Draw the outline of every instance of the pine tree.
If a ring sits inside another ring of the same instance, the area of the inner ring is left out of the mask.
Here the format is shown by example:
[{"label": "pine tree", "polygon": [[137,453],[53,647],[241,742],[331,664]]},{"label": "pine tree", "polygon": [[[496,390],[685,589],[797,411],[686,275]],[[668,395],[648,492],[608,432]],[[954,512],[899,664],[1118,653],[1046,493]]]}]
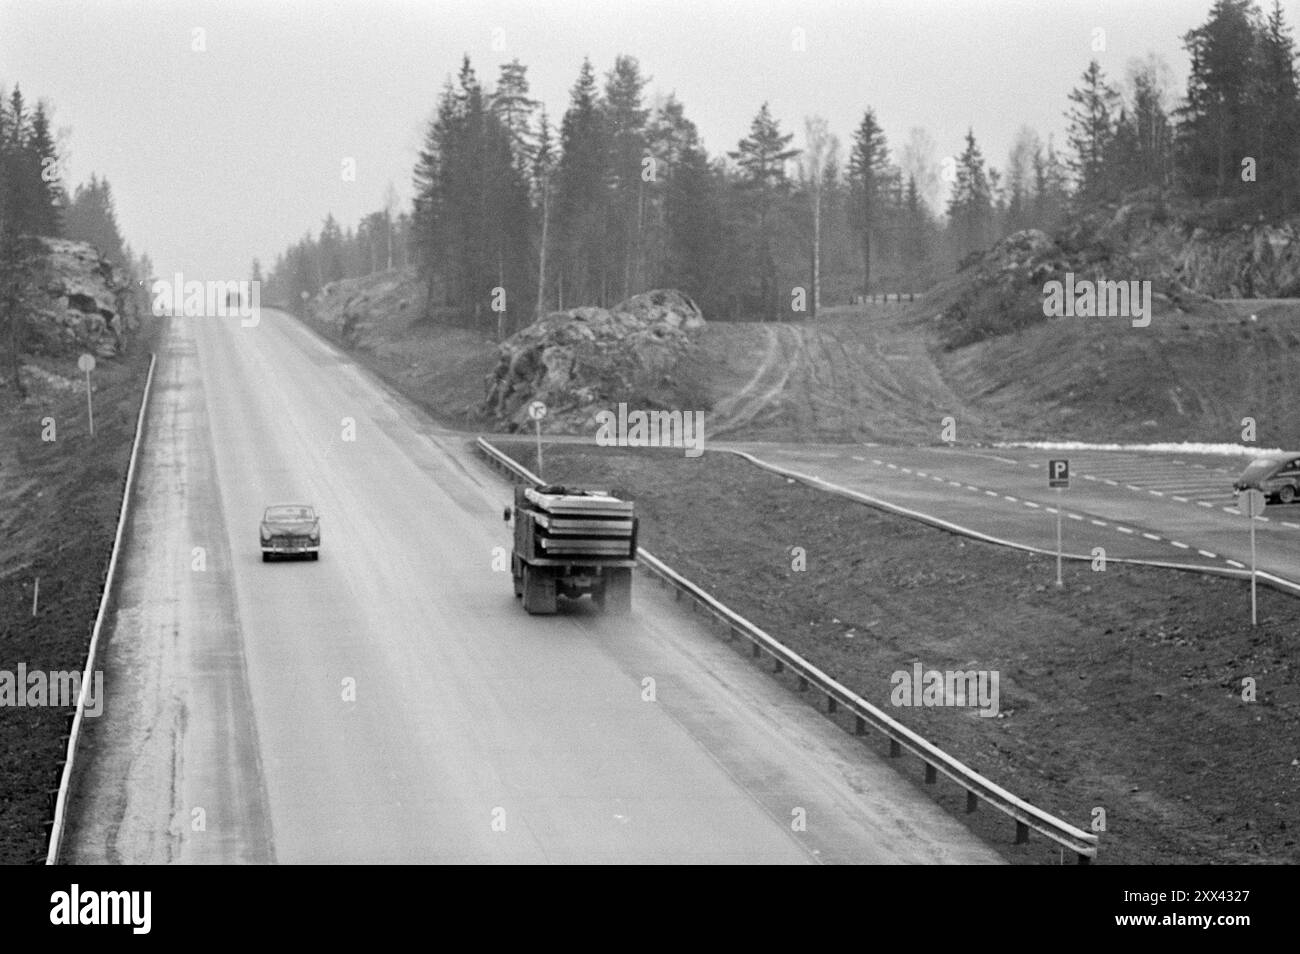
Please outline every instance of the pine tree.
[{"label": "pine tree", "polygon": [[38,102],[30,127],[30,134],[25,145],[27,160],[25,164],[32,179],[32,219],[28,226],[33,234],[47,236],[56,236],[60,234],[60,212],[66,198],[61,181],[57,150],[49,127],[49,123],[44,104]]},{"label": "pine tree", "polygon": [[751,124],[749,136],[739,142],[737,150],[727,153],[737,163],[741,176],[740,185],[753,211],[757,249],[756,264],[759,289],[758,308],[761,319],[775,318],[781,313],[777,295],[776,267],[773,257],[772,213],[779,200],[788,193],[789,183],[786,171],[786,163],[799,154],[799,150],[788,148],[794,134],[780,132],[779,123],[771,116],[769,106],[765,101]]},{"label": "pine tree", "polygon": [[606,260],[606,237],[604,230],[605,186],[608,174],[607,134],[594,72],[589,60],[584,60],[578,78],[571,91],[570,103],[561,123],[560,155],[555,174],[556,195],[552,211],[558,256],[559,305],[604,303],[601,293]]},{"label": "pine tree", "polygon": [[530,89],[527,77],[527,68],[517,58],[501,66],[496,86],[490,97],[490,107],[508,133],[513,154],[522,169],[527,166],[536,148],[532,132],[533,118],[539,103],[529,96]]},{"label": "pine tree", "polygon": [[1239,156],[1259,156],[1258,122],[1251,114],[1252,90],[1256,69],[1259,14],[1252,0],[1215,0],[1206,23],[1184,34],[1183,41],[1191,61],[1184,106],[1178,110],[1177,148],[1184,186],[1191,197],[1224,196],[1236,191],[1240,183],[1235,171]]},{"label": "pine tree", "polygon": [[850,190],[849,221],[858,238],[862,256],[862,293],[867,296],[872,290],[872,257],[873,237],[880,232],[884,224],[885,206],[884,191],[889,172],[888,149],[885,135],[877,121],[873,110],[868,107],[855,133],[849,156],[848,174]]},{"label": "pine tree", "polygon": [[955,257],[960,260],[972,252],[986,248],[992,239],[993,213],[992,196],[984,160],[971,130],[968,130],[965,149],[958,161],[955,181],[947,209],[950,233],[954,244]]},{"label": "pine tree", "polygon": [[1260,115],[1261,146],[1259,160],[1258,178],[1263,206],[1284,214],[1294,210],[1300,192],[1300,92],[1298,92],[1294,42],[1283,16],[1279,0],[1275,1],[1259,37],[1258,74],[1254,96]]},{"label": "pine tree", "polygon": [[1110,170],[1107,160],[1110,155],[1115,132],[1115,112],[1119,102],[1118,92],[1106,81],[1098,61],[1092,60],[1082,76],[1082,85],[1072,90],[1068,98],[1074,105],[1066,114],[1069,124],[1068,140],[1073,152],[1069,164],[1076,183],[1075,198],[1082,207],[1089,208],[1114,197],[1116,189],[1108,174]]},{"label": "pine tree", "polygon": [[616,290],[602,295],[616,301],[642,289],[644,271],[643,248],[645,182],[642,176],[647,149],[645,125],[650,112],[643,106],[643,91],[650,78],[642,76],[638,62],[633,56],[619,55],[612,70],[607,75],[602,109],[607,133],[609,188],[606,209],[606,233],[610,243],[609,258],[613,268],[603,279],[606,286]]}]

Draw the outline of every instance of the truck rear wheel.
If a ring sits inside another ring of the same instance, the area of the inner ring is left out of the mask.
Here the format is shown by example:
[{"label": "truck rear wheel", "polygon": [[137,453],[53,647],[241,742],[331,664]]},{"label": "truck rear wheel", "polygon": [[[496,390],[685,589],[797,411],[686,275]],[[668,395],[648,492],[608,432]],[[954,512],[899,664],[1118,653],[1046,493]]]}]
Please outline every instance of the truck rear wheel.
[{"label": "truck rear wheel", "polygon": [[548,570],[531,567],[525,563],[523,570],[523,604],[526,611],[531,614],[554,614],[557,608],[556,581]]},{"label": "truck rear wheel", "polygon": [[614,615],[628,615],[631,611],[631,588],[632,576],[631,569],[621,568],[609,571],[603,587],[597,594],[597,603],[604,612]]}]

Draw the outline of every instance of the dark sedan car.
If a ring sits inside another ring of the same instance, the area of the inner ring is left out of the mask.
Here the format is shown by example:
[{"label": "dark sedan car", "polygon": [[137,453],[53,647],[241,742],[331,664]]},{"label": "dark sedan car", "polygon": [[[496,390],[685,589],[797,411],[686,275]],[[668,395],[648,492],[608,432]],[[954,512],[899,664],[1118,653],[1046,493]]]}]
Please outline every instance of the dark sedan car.
[{"label": "dark sedan car", "polygon": [[1261,491],[1270,499],[1275,499],[1281,503],[1288,504],[1300,497],[1300,453],[1276,453],[1262,455],[1253,460],[1234,483],[1234,490],[1237,494],[1246,489],[1255,489]]},{"label": "dark sedan car", "polygon": [[315,561],[319,558],[320,538],[319,516],[311,505],[297,504],[283,504],[266,507],[260,527],[260,543],[263,562],[269,561],[273,555],[304,555]]}]

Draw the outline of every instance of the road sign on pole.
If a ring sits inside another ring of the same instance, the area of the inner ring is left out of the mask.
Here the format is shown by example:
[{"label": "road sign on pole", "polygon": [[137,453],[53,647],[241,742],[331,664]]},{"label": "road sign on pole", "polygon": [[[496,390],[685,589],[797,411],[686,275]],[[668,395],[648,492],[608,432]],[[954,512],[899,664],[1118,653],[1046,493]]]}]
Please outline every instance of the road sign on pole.
[{"label": "road sign on pole", "polygon": [[527,406],[527,415],[535,422],[537,450],[537,476],[542,477],[542,456],[541,423],[547,414],[547,407],[545,403],[539,400],[533,400]]},{"label": "road sign on pole", "polygon": [[1057,545],[1056,560],[1057,571],[1056,584],[1059,587],[1063,586],[1062,569],[1062,523],[1061,490],[1069,488],[1069,464],[1068,459],[1051,459],[1048,463],[1049,488],[1055,489],[1057,497],[1056,518],[1056,541]]},{"label": "road sign on pole", "polygon": [[1239,494],[1237,504],[1239,511],[1249,519],[1250,531],[1251,565],[1251,618],[1252,626],[1257,625],[1256,573],[1256,550],[1255,527],[1256,518],[1262,514],[1266,505],[1266,497],[1260,490],[1248,489]]},{"label": "road sign on pole", "polygon": [[90,372],[95,368],[95,357],[88,353],[83,353],[78,360],[78,367],[85,373],[87,397],[89,429],[90,436],[94,437],[93,404],[92,400]]}]

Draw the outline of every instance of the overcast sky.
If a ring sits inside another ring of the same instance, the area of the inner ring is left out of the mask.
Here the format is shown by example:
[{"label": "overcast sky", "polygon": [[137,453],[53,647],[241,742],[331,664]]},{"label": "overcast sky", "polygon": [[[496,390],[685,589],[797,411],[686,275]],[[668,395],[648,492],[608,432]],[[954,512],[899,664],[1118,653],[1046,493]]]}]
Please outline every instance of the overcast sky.
[{"label": "overcast sky", "polygon": [[[77,184],[96,172],[112,182],[121,228],[134,249],[149,252],[160,276],[180,270],[197,279],[245,278],[255,255],[268,267],[277,253],[332,213],[346,226],[381,206],[388,182],[407,200],[415,155],[440,88],[467,52],[483,81],[494,80],[499,64],[517,56],[526,66],[533,89],[558,123],[584,54],[603,78],[618,52],[637,56],[653,92],[676,92],[712,154],[735,147],[763,100],[801,143],[804,115],[821,114],[845,143],[867,106],[874,107],[896,153],[914,126],[926,128],[942,155],[958,153],[969,125],[991,164],[1001,167],[1016,131],[1023,123],[1062,139],[1067,94],[1094,55],[1114,81],[1132,59],[1154,51],[1167,61],[1180,91],[1187,70],[1180,36],[1204,20],[1211,0],[670,0],[436,0],[236,0],[169,2],[158,0],[0,0],[0,83],[52,104],[56,128],[66,129],[67,182]],[[343,181],[344,159],[356,159],[356,182]],[[206,51],[193,50],[195,28],[203,29]],[[795,49],[795,30],[803,30],[807,49]],[[1283,4],[1293,25],[1299,0]],[[1105,50],[1093,52],[1101,29]]]}]

